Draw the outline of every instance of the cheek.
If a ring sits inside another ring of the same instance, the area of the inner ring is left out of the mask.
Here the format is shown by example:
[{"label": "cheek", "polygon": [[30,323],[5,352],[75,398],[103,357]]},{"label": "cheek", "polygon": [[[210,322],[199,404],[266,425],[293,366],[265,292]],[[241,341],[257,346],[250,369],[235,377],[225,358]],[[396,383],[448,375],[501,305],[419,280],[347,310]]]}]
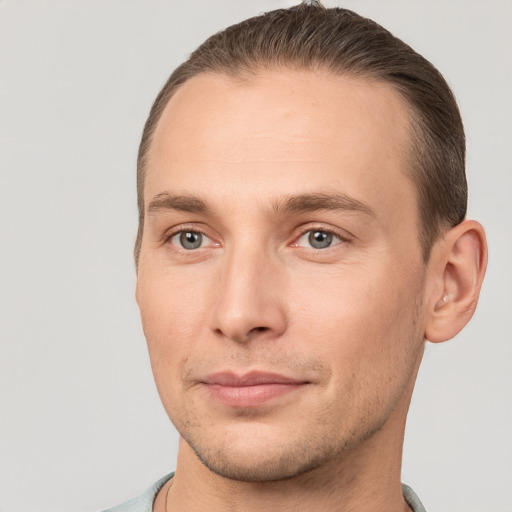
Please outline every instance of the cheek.
[{"label": "cheek", "polygon": [[368,267],[347,269],[334,275],[316,275],[309,283],[307,287],[302,286],[295,295],[294,300],[297,305],[293,314],[292,329],[307,329],[307,336],[295,336],[305,343],[304,349],[314,347],[317,354],[340,369],[341,373],[369,372],[376,375],[385,373],[396,365],[397,361],[413,342],[411,338],[418,336],[417,321],[419,296],[421,298],[421,278],[411,269],[407,274],[402,269],[402,275],[390,279],[391,271],[382,266],[378,269]]},{"label": "cheek", "polygon": [[202,331],[204,325],[200,322],[204,317],[205,303],[197,298],[203,296],[205,291],[201,289],[201,281],[182,279],[175,273],[161,273],[157,275],[145,274],[140,274],[137,287],[137,297],[145,336],[147,341],[151,363],[157,384],[163,379],[171,379],[180,375],[178,370],[184,363],[197,341],[204,337]]},{"label": "cheek", "polygon": [[418,304],[421,293],[421,284],[416,278],[404,279],[402,286],[391,286],[387,278],[378,279],[378,273],[367,273],[372,279],[353,273],[338,277],[320,287],[317,280],[315,286],[308,289],[310,298],[297,312],[297,321],[307,332],[306,336],[291,336],[302,341],[304,350],[315,350],[315,356],[330,366],[330,376],[326,390],[330,407],[327,412],[337,418],[338,424],[356,430],[362,418],[378,420],[389,416],[406,389],[413,375],[423,347],[422,334],[417,327]]}]

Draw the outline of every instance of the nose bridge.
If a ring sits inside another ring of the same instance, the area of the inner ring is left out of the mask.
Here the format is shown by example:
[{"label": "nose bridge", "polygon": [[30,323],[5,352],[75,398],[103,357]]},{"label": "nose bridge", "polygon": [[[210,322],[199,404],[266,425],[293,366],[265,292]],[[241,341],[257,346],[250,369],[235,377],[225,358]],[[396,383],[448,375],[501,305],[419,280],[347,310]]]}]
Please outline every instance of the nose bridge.
[{"label": "nose bridge", "polygon": [[286,327],[285,311],[280,298],[279,287],[282,277],[279,263],[264,244],[259,243],[249,240],[244,240],[233,244],[227,249],[218,278],[212,328],[215,332],[238,342],[242,342],[252,338],[258,334],[264,333],[268,336],[279,336]]}]

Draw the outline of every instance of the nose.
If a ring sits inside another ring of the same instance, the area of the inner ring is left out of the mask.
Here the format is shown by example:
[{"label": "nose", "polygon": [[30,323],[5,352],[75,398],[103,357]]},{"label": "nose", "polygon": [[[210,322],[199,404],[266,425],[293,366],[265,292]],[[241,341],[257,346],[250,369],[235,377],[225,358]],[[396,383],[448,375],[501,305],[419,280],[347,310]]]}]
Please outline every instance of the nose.
[{"label": "nose", "polygon": [[281,264],[263,250],[248,247],[237,250],[232,250],[221,263],[216,286],[211,328],[217,336],[221,336],[239,343],[245,343],[257,338],[274,339],[282,335],[286,329],[287,321],[285,297],[285,277]]}]

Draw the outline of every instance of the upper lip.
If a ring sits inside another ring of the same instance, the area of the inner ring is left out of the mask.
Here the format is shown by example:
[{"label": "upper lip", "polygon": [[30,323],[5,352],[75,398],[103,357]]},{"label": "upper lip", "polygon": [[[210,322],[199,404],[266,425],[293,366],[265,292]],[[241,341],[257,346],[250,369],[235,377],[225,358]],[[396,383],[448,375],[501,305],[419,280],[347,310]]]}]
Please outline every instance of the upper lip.
[{"label": "upper lip", "polygon": [[206,377],[203,382],[207,384],[215,385],[236,387],[262,385],[269,384],[302,384],[307,382],[304,380],[291,378],[280,374],[270,372],[252,371],[242,374],[238,374],[231,371],[224,371],[212,374]]}]

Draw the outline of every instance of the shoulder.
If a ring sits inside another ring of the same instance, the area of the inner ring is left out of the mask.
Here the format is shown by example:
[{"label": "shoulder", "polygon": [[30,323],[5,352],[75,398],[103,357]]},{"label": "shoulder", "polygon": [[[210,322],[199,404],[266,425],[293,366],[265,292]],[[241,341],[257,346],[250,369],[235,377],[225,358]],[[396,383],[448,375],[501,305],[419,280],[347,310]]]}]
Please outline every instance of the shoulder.
[{"label": "shoulder", "polygon": [[141,494],[119,505],[103,511],[104,512],[152,512],[153,507],[153,503],[158,493],[168,480],[174,476],[173,472],[160,479],[147,489]]},{"label": "shoulder", "polygon": [[411,487],[405,484],[402,484],[402,490],[404,497],[408,504],[414,512],[426,512],[426,510],[418,497]]}]

